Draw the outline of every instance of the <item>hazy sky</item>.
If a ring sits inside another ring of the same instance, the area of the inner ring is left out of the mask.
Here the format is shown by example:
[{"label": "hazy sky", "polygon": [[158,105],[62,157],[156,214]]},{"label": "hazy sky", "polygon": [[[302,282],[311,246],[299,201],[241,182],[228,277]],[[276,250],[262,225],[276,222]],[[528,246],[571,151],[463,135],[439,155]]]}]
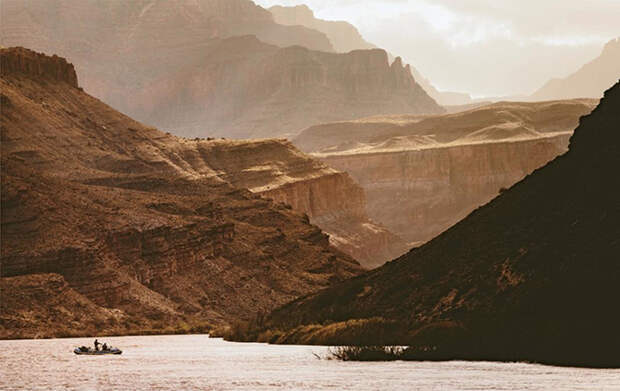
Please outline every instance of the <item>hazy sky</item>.
[{"label": "hazy sky", "polygon": [[439,89],[468,92],[478,96],[489,96],[531,93],[550,78],[566,76],[599,54],[604,44],[612,38],[620,36],[620,0],[254,0],[258,4],[264,6],[306,4],[315,11],[317,17],[330,20],[345,20],[355,25],[367,40],[403,58],[413,65]]}]

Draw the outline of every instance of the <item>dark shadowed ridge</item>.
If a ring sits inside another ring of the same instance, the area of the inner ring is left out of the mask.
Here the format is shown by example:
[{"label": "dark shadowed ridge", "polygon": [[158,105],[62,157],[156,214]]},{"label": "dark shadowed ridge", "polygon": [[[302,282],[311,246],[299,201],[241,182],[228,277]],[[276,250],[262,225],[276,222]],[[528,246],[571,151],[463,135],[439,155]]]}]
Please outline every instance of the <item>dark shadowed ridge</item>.
[{"label": "dark shadowed ridge", "polygon": [[566,365],[601,366],[619,366],[620,320],[617,304],[620,297],[620,177],[617,171],[620,166],[620,84],[616,84],[591,114],[583,117],[571,140],[569,151],[527,177],[429,243],[371,272],[285,305],[246,333],[246,337],[280,343],[354,344],[361,345],[410,344],[409,359],[455,359],[524,360]]}]

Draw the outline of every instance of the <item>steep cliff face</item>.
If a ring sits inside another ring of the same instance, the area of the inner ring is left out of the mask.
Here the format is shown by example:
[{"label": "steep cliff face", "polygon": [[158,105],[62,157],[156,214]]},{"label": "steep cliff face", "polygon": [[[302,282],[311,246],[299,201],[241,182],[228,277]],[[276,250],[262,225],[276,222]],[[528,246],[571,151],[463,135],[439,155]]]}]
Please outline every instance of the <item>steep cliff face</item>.
[{"label": "steep cliff face", "polygon": [[[334,51],[324,33],[301,26],[283,26],[274,22],[271,13],[248,0],[180,0],[168,1],[142,0],[126,2],[100,0],[83,2],[69,0],[29,2],[6,0],[1,6],[0,46],[23,46],[71,58],[82,72],[80,76],[82,86],[115,108],[142,121],[184,136],[272,137],[299,130],[319,121],[330,121],[384,113],[437,112],[442,109],[415,84],[403,66],[390,68],[384,53],[365,52],[348,55],[325,54]],[[256,38],[225,39],[246,35]],[[310,49],[281,48],[297,45]]]},{"label": "steep cliff face", "polygon": [[[1,49],[2,77],[2,144],[2,285],[17,288],[16,297],[3,303],[0,319],[1,337],[21,337],[88,334],[88,326],[99,324],[97,331],[120,333],[151,329],[157,332],[172,331],[169,327],[188,327],[195,324],[219,325],[269,310],[293,298],[361,272],[358,262],[330,246],[328,236],[298,213],[232,184],[218,167],[209,167],[211,142],[180,139],[133,121],[77,88],[73,68],[63,60],[20,49]],[[77,310],[81,301],[84,309],[105,308],[102,317],[81,317]],[[37,275],[50,273],[61,277],[41,277],[41,291],[31,290]],[[49,311],[66,316],[68,321],[60,328],[60,315],[47,322]],[[36,296],[40,303],[57,303],[51,310],[28,299]],[[67,307],[49,295],[67,297]]]},{"label": "steep cliff face", "polygon": [[404,253],[408,247],[403,240],[380,225],[370,220],[366,210],[367,205],[364,190],[345,173],[335,170],[299,151],[287,140],[231,141],[216,140],[201,146],[200,153],[205,163],[216,172],[219,177],[238,187],[246,188],[257,194],[291,206],[293,210],[307,215],[311,223],[317,225],[330,236],[330,243],[342,251],[352,256],[365,267],[376,267],[391,259]]},{"label": "steep cliff face", "polygon": [[393,232],[397,233],[411,243],[418,244],[428,241],[469,214],[472,210],[494,198],[500,189],[509,187],[566,150],[570,133],[524,141],[483,143],[449,147],[388,152],[325,157],[324,161],[329,165],[352,175],[366,191],[368,199],[368,213],[375,220],[383,223]]},{"label": "steep cliff face", "polygon": [[531,96],[530,99],[535,100],[565,99],[585,97],[596,98],[600,98],[608,87],[620,78],[620,38],[616,38],[608,42],[604,47],[599,57],[586,64],[574,73],[565,78],[557,79],[553,79],[548,82]]},{"label": "steep cliff face", "polygon": [[203,49],[205,56],[199,66],[183,70],[171,78],[166,77],[140,90],[139,102],[151,100],[140,116],[183,135],[201,135],[230,136],[239,138],[290,135],[313,124],[376,114],[405,113],[435,113],[443,111],[415,82],[408,67],[398,59],[389,65],[386,52],[379,49],[338,54],[313,51],[299,46],[284,48],[267,45],[251,36],[212,41]]},{"label": "steep cliff face", "polygon": [[56,56],[48,57],[41,57],[29,50],[21,48],[16,48],[11,51],[11,56],[7,55],[0,57],[0,64],[3,74],[8,75],[17,75],[21,74],[41,80],[48,79],[53,82],[63,82],[73,87],[78,88],[77,76],[74,67],[64,59]]},{"label": "steep cliff face", "polygon": [[282,25],[295,26],[304,26],[322,32],[329,38],[337,52],[345,53],[353,50],[368,49],[376,48],[374,45],[364,40],[357,29],[352,25],[343,21],[329,21],[316,18],[313,11],[307,5],[299,5],[295,6],[274,6],[268,9],[274,17],[275,22]]},{"label": "steep cliff face", "polygon": [[[316,18],[313,11],[307,5],[298,5],[296,6],[274,6],[268,9],[273,14],[275,22],[285,25],[298,25],[307,27],[324,33],[332,43],[336,51],[345,53],[354,50],[378,48],[377,46],[366,41],[360,34],[356,27],[344,21],[329,21]],[[458,105],[467,104],[472,101],[471,97],[465,93],[443,91],[439,91],[416,69],[412,66],[411,71],[415,80],[429,96],[442,106],[449,105]]]},{"label": "steep cliff face", "polygon": [[463,218],[477,207],[494,198],[502,188],[507,188],[566,150],[571,131],[576,125],[579,117],[593,109],[594,101],[576,100],[535,104],[525,103],[500,103],[460,113],[433,117],[409,117],[373,118],[365,120],[318,125],[306,130],[293,141],[302,149],[309,151],[332,167],[350,174],[366,190],[369,216],[409,242],[420,243],[429,240]]},{"label": "steep cliff face", "polygon": [[332,336],[330,343],[387,344],[412,345],[404,356],[413,359],[442,359],[523,360],[566,365],[618,367],[620,362],[617,352],[620,347],[620,314],[615,310],[620,282],[620,205],[617,194],[620,184],[617,168],[620,161],[620,82],[606,92],[599,106],[589,115],[582,117],[570,143],[569,151],[527,177],[435,239],[380,268],[289,304],[274,312],[260,327],[264,330],[287,330],[270,334],[273,341],[320,341],[322,336]]}]

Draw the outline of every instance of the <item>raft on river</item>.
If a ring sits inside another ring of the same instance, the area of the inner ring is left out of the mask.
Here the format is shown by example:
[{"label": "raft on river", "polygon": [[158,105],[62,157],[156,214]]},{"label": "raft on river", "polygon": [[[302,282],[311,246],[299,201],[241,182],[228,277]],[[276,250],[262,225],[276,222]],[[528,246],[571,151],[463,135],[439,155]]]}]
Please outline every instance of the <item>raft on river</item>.
[{"label": "raft on river", "polygon": [[83,346],[81,347],[77,347],[74,349],[74,353],[78,355],[119,355],[123,353],[120,349],[113,347],[108,348],[110,349],[102,350],[97,350]]}]

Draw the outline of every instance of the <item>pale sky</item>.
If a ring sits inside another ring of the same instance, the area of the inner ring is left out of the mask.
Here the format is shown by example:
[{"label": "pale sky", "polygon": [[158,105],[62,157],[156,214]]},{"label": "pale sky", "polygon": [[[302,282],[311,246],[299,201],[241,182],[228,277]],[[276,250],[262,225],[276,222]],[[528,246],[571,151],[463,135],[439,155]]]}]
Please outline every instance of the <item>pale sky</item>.
[{"label": "pale sky", "polygon": [[348,21],[358,28],[366,40],[393,53],[413,65],[439,89],[466,92],[476,96],[499,96],[531,93],[552,77],[563,77],[575,71],[583,64],[597,56],[606,42],[620,36],[620,0],[254,0],[261,6],[306,4],[315,11],[317,18]]}]

